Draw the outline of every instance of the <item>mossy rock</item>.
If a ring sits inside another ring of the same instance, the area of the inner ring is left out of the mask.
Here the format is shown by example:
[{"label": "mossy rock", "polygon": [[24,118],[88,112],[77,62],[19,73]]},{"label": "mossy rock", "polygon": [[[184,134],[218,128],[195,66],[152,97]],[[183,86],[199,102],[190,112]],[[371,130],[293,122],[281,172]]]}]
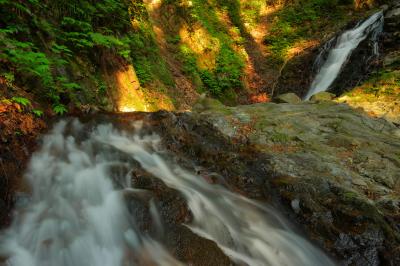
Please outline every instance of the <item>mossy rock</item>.
[{"label": "mossy rock", "polygon": [[274,101],[278,103],[283,103],[296,104],[301,102],[301,98],[294,93],[284,93],[286,94],[282,94],[276,97]]},{"label": "mossy rock", "polygon": [[310,101],[316,102],[329,101],[333,100],[336,96],[335,94],[324,91],[325,92],[320,92],[313,95],[310,99]]}]

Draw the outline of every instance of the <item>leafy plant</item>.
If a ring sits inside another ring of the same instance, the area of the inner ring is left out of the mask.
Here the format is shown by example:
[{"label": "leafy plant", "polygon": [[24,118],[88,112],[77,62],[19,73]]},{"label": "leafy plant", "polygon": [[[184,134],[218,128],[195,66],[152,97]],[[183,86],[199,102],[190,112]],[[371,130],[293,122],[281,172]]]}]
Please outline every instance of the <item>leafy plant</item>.
[{"label": "leafy plant", "polygon": [[232,89],[239,89],[243,87],[241,80],[242,75],[242,71],[244,64],[240,57],[235,54],[230,47],[226,46],[222,46],[216,60],[216,66],[213,71],[209,70],[205,70],[201,71],[200,76],[203,83],[206,89],[213,95],[219,97],[223,97],[225,92]]},{"label": "leafy plant", "polygon": [[27,107],[31,105],[31,103],[29,99],[22,97],[12,97],[11,99],[12,101],[21,105],[25,107]]},{"label": "leafy plant", "polygon": [[15,79],[15,77],[13,73],[4,73],[3,75],[6,81],[6,83],[8,86],[12,86],[13,83]]},{"label": "leafy plant", "polygon": [[65,105],[61,104],[55,104],[54,106],[53,104],[53,109],[54,113],[58,115],[62,115],[66,113],[67,113],[68,110],[67,109]]},{"label": "leafy plant", "polygon": [[312,0],[308,1],[304,0],[300,0],[287,5],[279,11],[277,12],[276,17],[272,24],[269,33],[265,38],[264,42],[269,48],[274,58],[278,61],[284,61],[290,48],[292,48],[295,43],[315,36],[319,31],[319,27],[332,20],[340,22],[342,21],[342,10],[337,6],[338,2],[337,0]]},{"label": "leafy plant", "polygon": [[44,112],[41,110],[37,109],[33,109],[32,112],[35,116],[39,117],[43,116]]}]

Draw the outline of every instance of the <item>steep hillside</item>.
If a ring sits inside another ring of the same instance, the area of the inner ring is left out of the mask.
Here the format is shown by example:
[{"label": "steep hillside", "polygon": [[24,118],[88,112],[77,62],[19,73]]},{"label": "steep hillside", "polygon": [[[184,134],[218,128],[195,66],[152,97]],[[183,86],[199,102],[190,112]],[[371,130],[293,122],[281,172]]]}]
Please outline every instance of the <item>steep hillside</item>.
[{"label": "steep hillside", "polygon": [[163,109],[174,109],[172,99],[179,98],[172,89],[174,84],[169,70],[159,52],[158,47],[154,40],[151,26],[147,20],[147,12],[141,1],[116,1],[112,0],[102,1],[1,1],[2,15],[0,21],[1,28],[0,35],[1,64],[2,80],[8,89],[1,92],[6,97],[18,95],[29,97],[25,93],[42,103],[52,105],[53,111],[61,113],[75,107],[82,109],[95,106],[107,110],[123,110],[127,108],[142,110]]},{"label": "steep hillside", "polygon": [[350,21],[355,21],[366,14],[365,9],[369,5],[340,0],[319,0],[287,2],[271,2],[258,0],[200,1],[139,0],[71,1],[1,0],[2,15],[0,19],[0,76],[2,89],[1,98],[22,97],[32,99],[38,109],[60,114],[75,110],[87,111],[101,109],[109,111],[148,111],[160,109],[190,109],[200,93],[204,93],[230,104],[268,101],[285,66],[317,46],[334,32]]}]

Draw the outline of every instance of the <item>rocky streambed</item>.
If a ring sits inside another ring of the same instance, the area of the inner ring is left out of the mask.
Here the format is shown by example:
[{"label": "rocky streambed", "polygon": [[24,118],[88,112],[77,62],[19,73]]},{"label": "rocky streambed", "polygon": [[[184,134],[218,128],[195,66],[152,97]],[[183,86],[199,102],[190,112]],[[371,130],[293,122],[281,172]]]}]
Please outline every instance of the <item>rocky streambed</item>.
[{"label": "rocky streambed", "polygon": [[[246,106],[228,107],[213,99],[203,99],[194,106],[193,112],[176,113],[166,112],[86,116],[80,119],[85,124],[81,138],[97,127],[98,123],[112,123],[117,130],[132,132],[138,125],[132,121],[142,121],[141,136],[149,136],[156,132],[161,138],[165,159],[193,172],[204,183],[222,186],[235,193],[258,201],[261,205],[272,206],[293,222],[295,232],[307,238],[331,254],[335,262],[346,265],[400,265],[400,246],[400,129],[386,120],[368,117],[365,113],[331,101],[287,103],[264,103]],[[198,219],[179,189],[162,182],[150,169],[146,169],[123,153],[116,153],[117,158],[122,162],[121,166],[110,169],[114,178],[114,187],[122,189],[127,181],[134,190],[125,190],[124,197],[133,227],[137,232],[165,245],[167,251],[180,262],[192,265],[235,265],[234,261],[213,241],[194,233],[187,225]],[[138,257],[134,254],[127,254],[145,264],[150,262],[150,254]],[[29,196],[24,196],[23,200],[29,201]],[[218,197],[209,199],[218,201]],[[127,162],[131,168],[126,168]]]},{"label": "rocky streambed", "polygon": [[288,216],[299,223],[308,236],[333,254],[345,265],[398,265],[400,261],[399,243],[400,239],[400,129],[385,120],[370,118],[361,111],[353,110],[349,106],[328,101],[318,103],[306,102],[295,104],[277,104],[271,103],[234,107],[227,107],[214,100],[206,99],[196,105],[194,113],[155,113],[148,118],[151,124],[155,125],[163,135],[166,146],[176,153],[193,160],[210,171],[214,171],[224,176],[231,188],[249,197],[272,202]]}]

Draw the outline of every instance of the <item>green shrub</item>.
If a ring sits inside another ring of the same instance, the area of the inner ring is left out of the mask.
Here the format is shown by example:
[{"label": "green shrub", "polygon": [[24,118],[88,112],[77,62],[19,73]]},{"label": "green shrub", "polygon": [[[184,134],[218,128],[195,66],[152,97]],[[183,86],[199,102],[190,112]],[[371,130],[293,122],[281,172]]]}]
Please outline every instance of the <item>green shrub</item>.
[{"label": "green shrub", "polygon": [[[9,73],[15,76],[18,85],[32,84],[32,91],[57,106],[70,101],[92,101],[100,98],[95,95],[97,88],[89,88],[93,91],[88,93],[88,87],[82,88],[81,84],[96,84],[102,81],[100,65],[104,60],[104,55],[122,64],[137,63],[142,85],[154,79],[160,79],[167,84],[173,83],[171,76],[165,62],[161,62],[157,44],[155,42],[145,5],[142,1],[113,0],[93,1],[89,0],[53,1],[40,1],[32,0],[24,1],[0,0],[0,5],[3,12],[0,18],[0,60],[5,63],[0,68],[1,73]],[[131,21],[138,21],[141,25],[139,29],[133,28]],[[77,70],[72,65],[78,65],[82,68],[77,71],[85,74],[76,75]],[[86,79],[82,81],[73,80],[78,77]]]},{"label": "green shrub", "polygon": [[221,96],[222,90],[216,77],[211,71],[207,70],[204,70],[200,72],[200,76],[205,88],[213,95],[216,96]]}]

